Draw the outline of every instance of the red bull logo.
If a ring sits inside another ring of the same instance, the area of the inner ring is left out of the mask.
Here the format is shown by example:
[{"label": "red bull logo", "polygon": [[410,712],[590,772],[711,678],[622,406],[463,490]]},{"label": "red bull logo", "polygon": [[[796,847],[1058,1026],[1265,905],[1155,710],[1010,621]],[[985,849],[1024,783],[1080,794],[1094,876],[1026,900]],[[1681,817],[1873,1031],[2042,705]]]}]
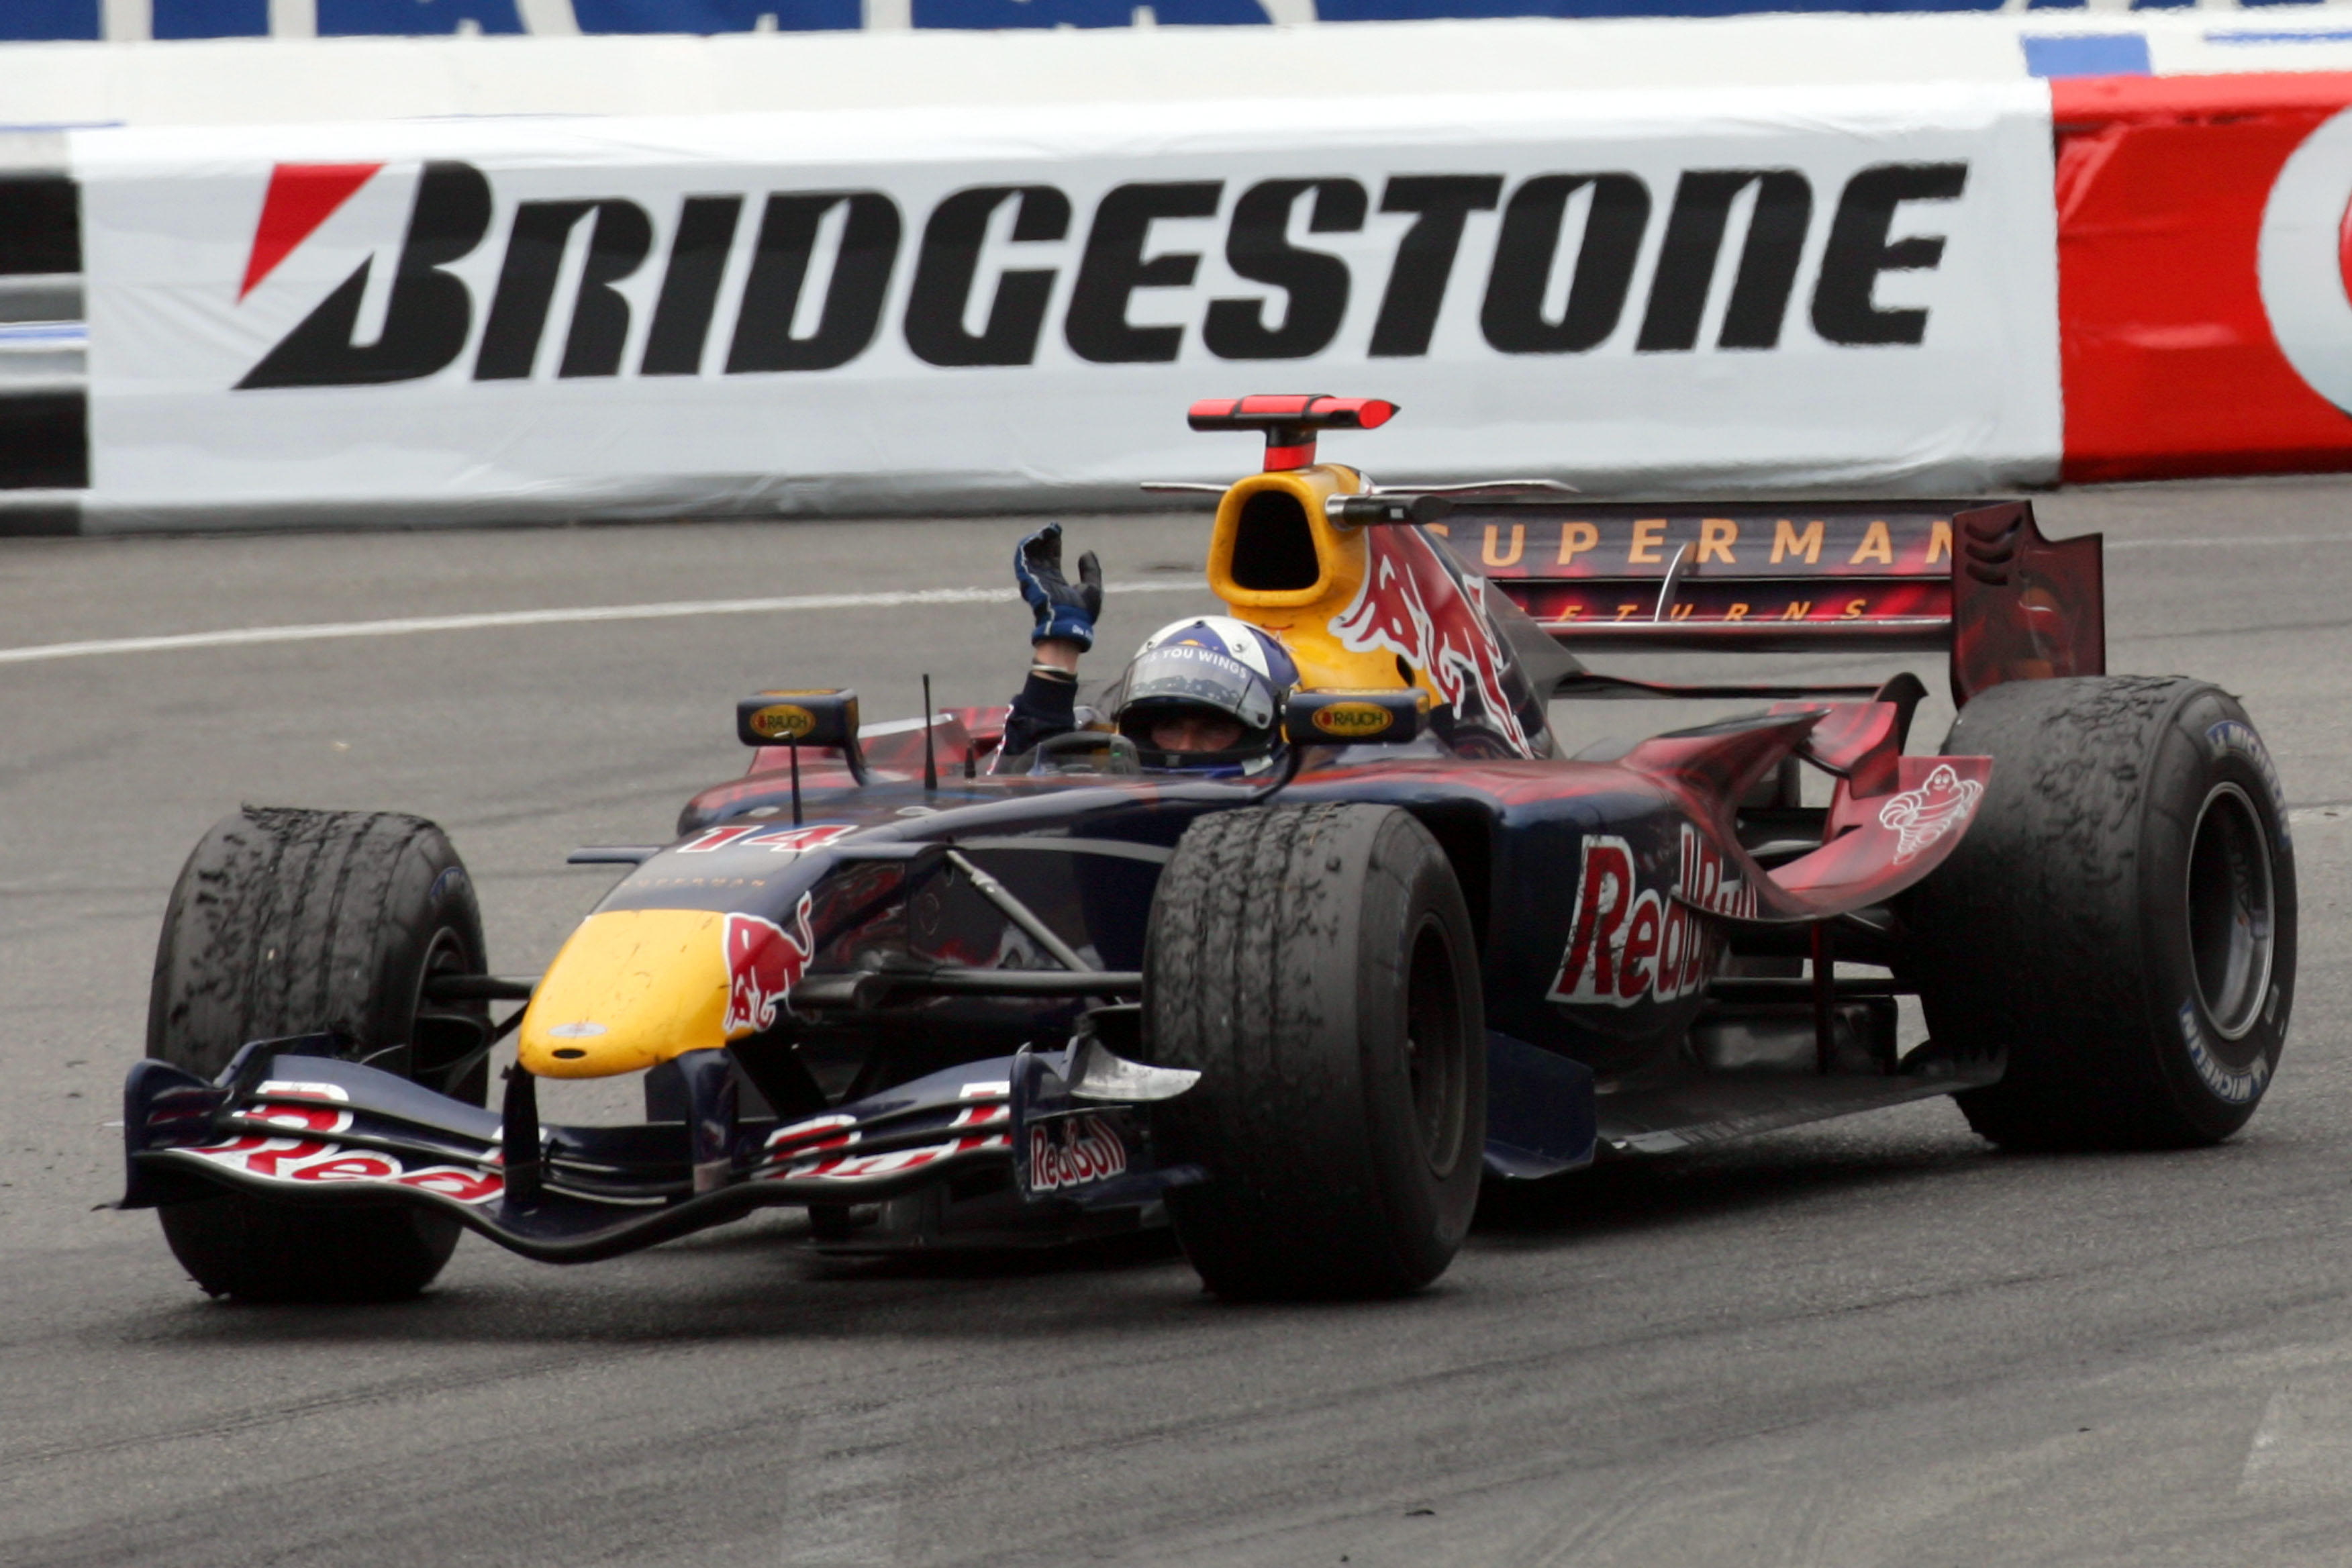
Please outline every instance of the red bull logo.
[{"label": "red bull logo", "polygon": [[812,896],[802,894],[791,931],[758,915],[737,912],[727,915],[721,937],[729,976],[729,995],[722,1032],[730,1040],[772,1027],[793,985],[801,978],[813,956],[814,944],[811,929]]},{"label": "red bull logo", "polygon": [[1751,920],[1757,916],[1759,902],[1757,888],[1733,869],[1726,856],[1691,824],[1684,823],[1679,829],[1679,878],[1675,896],[1682,901],[1702,910],[1736,919]]},{"label": "red bull logo", "polygon": [[1369,550],[1368,571],[1355,601],[1329,625],[1332,634],[1350,651],[1385,650],[1400,656],[1415,669],[1425,672],[1442,701],[1452,704],[1457,716],[1469,711],[1468,697],[1475,693],[1487,720],[1518,755],[1533,755],[1533,748],[1505,688],[1506,661],[1480,605],[1416,528],[1374,528],[1364,530]]},{"label": "red bull logo", "polygon": [[1110,1124],[1097,1116],[1083,1116],[1032,1127],[1028,1135],[1028,1188],[1033,1193],[1050,1192],[1105,1181],[1127,1172],[1129,1159],[1123,1140]]},{"label": "red bull logo", "polygon": [[[1551,1001],[1629,1006],[1644,1000],[1671,1001],[1706,986],[1716,966],[1717,944],[1706,923],[1679,899],[1638,885],[1634,854],[1625,838],[1594,834],[1585,839],[1577,907],[1571,921],[1570,942],[1547,997]],[[1753,911],[1752,894],[1706,863],[1713,852],[1686,829],[1682,849],[1685,889],[1726,912]]]}]

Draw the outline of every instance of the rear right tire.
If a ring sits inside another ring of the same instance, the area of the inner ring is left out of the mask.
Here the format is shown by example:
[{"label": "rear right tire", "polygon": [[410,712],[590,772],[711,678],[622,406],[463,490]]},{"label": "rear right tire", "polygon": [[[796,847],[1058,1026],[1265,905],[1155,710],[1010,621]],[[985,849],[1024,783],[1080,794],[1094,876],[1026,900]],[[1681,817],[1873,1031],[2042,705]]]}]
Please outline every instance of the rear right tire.
[{"label": "rear right tire", "polygon": [[1979,694],[1959,714],[1943,750],[1994,758],[1990,784],[1958,849],[1910,899],[1915,971],[1930,1033],[1941,1047],[1969,1054],[2007,1051],[2003,1079],[1957,1097],[1973,1129],[1997,1143],[2021,1149],[2176,1147],[2219,1142],[2246,1123],[2273,1078],[2288,1026],[2294,984],[2296,888],[2283,797],[2267,752],[2237,700],[2209,684],[2180,679],[2102,677],[2012,682]]}]

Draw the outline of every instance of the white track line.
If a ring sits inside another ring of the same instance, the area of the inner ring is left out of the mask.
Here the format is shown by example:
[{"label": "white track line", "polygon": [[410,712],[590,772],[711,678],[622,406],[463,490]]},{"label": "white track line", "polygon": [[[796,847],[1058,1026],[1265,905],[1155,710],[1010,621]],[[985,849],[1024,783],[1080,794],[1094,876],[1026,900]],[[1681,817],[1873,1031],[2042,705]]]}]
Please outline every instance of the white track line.
[{"label": "white track line", "polygon": [[[208,632],[82,641],[0,648],[0,664],[18,664],[96,656],[536,626],[690,617],[699,616],[763,614],[1013,601],[1017,594],[1011,588],[964,587],[860,594],[816,595],[728,600],[682,601],[237,628]],[[2108,549],[2226,547],[2239,545],[2336,544],[2347,542],[2344,534],[2305,534],[2111,541]],[[1112,593],[1174,592],[1199,589],[1200,583],[1189,582],[1115,583]]]},{"label": "white track line", "polygon": [[2105,546],[2109,550],[2126,550],[2145,548],[2222,548],[2260,545],[2340,544],[2352,542],[2352,534],[2317,534],[2215,536],[2126,540],[2109,540]]},{"label": "white track line", "polygon": [[[532,626],[954,604],[1011,602],[1018,596],[1013,589],[968,587],[861,594],[816,595],[731,600],[680,601],[225,629],[218,631],[72,642],[0,648],[0,665],[98,656]],[[1112,594],[1202,590],[1200,582],[1115,583],[1108,587]]]}]

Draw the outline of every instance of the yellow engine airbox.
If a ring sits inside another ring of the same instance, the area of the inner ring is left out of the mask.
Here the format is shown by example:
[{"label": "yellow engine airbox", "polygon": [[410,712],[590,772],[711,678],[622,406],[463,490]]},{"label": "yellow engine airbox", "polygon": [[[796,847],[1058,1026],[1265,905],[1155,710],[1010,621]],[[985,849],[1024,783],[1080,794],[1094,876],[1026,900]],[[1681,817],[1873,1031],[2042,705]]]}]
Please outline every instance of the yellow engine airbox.
[{"label": "yellow engine airbox", "polygon": [[1335,464],[1253,475],[1229,488],[1218,510],[1207,563],[1208,584],[1234,617],[1276,635],[1298,666],[1301,685],[1307,688],[1396,689],[1408,685],[1392,653],[1347,649],[1330,630],[1332,621],[1345,613],[1363,586],[1370,553],[1361,528],[1334,522],[1326,512],[1328,497],[1359,493],[1365,488],[1361,475]]}]

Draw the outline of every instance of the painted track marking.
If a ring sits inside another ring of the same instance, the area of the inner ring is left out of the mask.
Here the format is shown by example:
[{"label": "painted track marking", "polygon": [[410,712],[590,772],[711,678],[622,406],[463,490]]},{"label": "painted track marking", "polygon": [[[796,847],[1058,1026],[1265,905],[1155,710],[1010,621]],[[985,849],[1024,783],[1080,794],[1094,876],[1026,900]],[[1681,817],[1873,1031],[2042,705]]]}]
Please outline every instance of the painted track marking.
[{"label": "painted track marking", "polygon": [[[230,628],[216,631],[46,644],[0,649],[0,665],[99,656],[536,626],[939,605],[1013,602],[1018,597],[1014,589],[966,587],[859,594],[814,595],[745,599],[666,602],[396,618],[369,621]],[[1109,584],[1109,594],[1205,591],[1202,583],[1191,581]]]},{"label": "painted track marking", "polygon": [[2340,544],[2352,541],[2352,537],[2340,533],[2326,534],[2252,535],[2242,536],[2200,536],[2130,540],[2108,540],[2104,547],[2109,551],[2153,548],[2222,548],[2241,546],[2324,544]]},{"label": "painted track marking", "polygon": [[[1011,588],[961,587],[858,594],[814,595],[723,600],[677,601],[233,628],[206,632],[78,641],[0,648],[0,665],[101,656],[525,626],[738,615],[1013,602],[1018,595]],[[2343,543],[2347,538],[2339,533],[2109,541],[2108,550]],[[1197,581],[1111,584],[1110,593],[1173,592],[1202,588]]]}]

